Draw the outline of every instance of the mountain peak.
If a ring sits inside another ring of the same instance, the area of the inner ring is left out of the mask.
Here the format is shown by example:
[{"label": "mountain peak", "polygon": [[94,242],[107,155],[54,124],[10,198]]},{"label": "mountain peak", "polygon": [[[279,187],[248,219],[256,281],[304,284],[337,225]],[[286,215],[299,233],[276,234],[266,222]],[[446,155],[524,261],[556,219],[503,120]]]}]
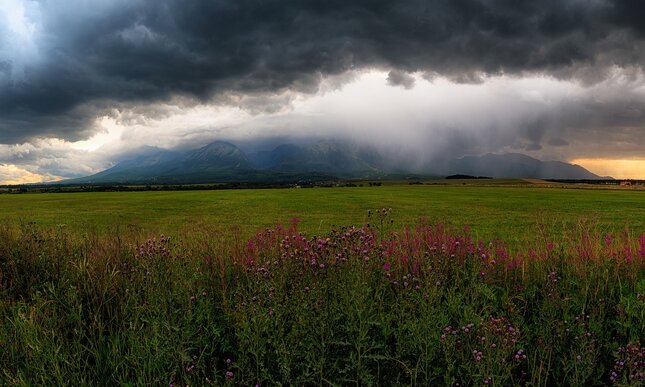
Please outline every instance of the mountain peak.
[{"label": "mountain peak", "polygon": [[210,143],[198,149],[199,150],[207,150],[211,152],[221,152],[225,154],[228,153],[242,152],[239,148],[233,144],[229,142],[219,140]]},{"label": "mountain peak", "polygon": [[202,167],[206,167],[211,168],[215,167],[224,168],[241,168],[248,167],[249,163],[245,154],[236,146],[228,142],[222,141],[215,141],[207,145],[192,151],[188,152],[184,160],[184,166],[189,168]]}]

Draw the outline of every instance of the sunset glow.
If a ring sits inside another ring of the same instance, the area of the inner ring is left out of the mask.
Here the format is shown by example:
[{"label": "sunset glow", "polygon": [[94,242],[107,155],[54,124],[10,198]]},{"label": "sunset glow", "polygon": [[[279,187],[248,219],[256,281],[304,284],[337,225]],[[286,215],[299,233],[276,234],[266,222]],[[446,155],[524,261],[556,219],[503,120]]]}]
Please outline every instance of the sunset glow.
[{"label": "sunset glow", "polygon": [[616,179],[645,179],[645,159],[612,159],[590,158],[580,159],[570,160],[571,163],[580,165],[601,176],[610,176]]},{"label": "sunset glow", "polygon": [[63,178],[59,176],[47,176],[34,173],[31,172],[12,164],[0,164],[0,184],[11,185],[28,184],[49,181],[55,181]]}]

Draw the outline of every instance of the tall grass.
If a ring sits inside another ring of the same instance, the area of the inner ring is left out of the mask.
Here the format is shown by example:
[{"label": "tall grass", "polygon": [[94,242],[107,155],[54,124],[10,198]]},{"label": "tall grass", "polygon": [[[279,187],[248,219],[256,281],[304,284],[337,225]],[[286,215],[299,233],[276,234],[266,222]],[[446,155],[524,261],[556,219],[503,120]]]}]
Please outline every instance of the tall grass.
[{"label": "tall grass", "polygon": [[148,238],[129,232],[71,234],[63,228],[39,229],[31,224],[0,230],[0,384],[95,385],[121,384],[142,385],[375,385],[591,385],[600,384],[637,385],[644,382],[645,350],[639,341],[645,336],[645,234],[623,231],[607,235],[584,223],[556,242],[541,234],[529,249],[516,250],[500,241],[476,241],[468,230],[424,222],[396,230],[387,222],[389,211],[376,213],[374,226],[337,228],[318,236],[299,233],[297,219],[289,226],[263,230],[246,241],[235,231],[201,229],[170,237],[164,235]]}]

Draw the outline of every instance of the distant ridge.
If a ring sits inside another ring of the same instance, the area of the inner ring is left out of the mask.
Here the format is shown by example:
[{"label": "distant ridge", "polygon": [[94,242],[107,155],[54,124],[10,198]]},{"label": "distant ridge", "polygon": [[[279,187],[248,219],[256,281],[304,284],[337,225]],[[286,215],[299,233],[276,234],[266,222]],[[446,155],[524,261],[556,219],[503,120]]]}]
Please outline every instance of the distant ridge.
[{"label": "distant ridge", "polygon": [[443,176],[467,178],[481,177],[496,178],[573,179],[602,180],[603,178],[592,173],[580,166],[557,161],[541,161],[522,154],[488,154],[481,156],[468,156],[450,160],[439,160],[427,164],[420,172],[418,168],[406,170],[399,165],[395,168],[389,160],[373,148],[332,140],[322,140],[309,145],[280,144],[271,150],[247,154],[235,145],[224,141],[216,141],[199,148],[181,152],[145,146],[134,156],[120,162],[108,169],[90,176],[56,182],[64,184],[167,184],[297,181],[308,180],[331,180],[339,178],[364,178],[371,179],[411,173],[429,176]]},{"label": "distant ridge", "polygon": [[444,177],[449,180],[452,179],[492,179],[491,177],[485,176],[476,176],[460,174],[454,174],[456,175],[451,175]]},{"label": "distant ridge", "polygon": [[448,174],[462,174],[500,178],[506,177],[513,178],[554,179],[602,179],[601,177],[592,173],[581,166],[557,161],[542,161],[535,159],[523,154],[514,153],[502,154],[492,154],[491,153],[481,156],[468,156],[457,159],[449,166]]}]

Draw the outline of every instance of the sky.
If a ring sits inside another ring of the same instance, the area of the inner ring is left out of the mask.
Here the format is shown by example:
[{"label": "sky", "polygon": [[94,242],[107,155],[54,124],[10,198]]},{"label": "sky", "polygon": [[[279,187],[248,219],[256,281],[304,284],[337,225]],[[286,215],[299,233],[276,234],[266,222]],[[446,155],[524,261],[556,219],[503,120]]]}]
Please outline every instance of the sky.
[{"label": "sky", "polygon": [[0,0],[0,184],[15,184],[85,176],[103,170],[145,146],[179,149],[195,148],[217,139],[252,145],[275,139],[339,138],[385,147],[418,162],[444,157],[516,152],[544,160],[559,160],[579,164],[600,175],[645,179],[645,2],[639,0],[358,0],[352,1],[320,0]]}]

